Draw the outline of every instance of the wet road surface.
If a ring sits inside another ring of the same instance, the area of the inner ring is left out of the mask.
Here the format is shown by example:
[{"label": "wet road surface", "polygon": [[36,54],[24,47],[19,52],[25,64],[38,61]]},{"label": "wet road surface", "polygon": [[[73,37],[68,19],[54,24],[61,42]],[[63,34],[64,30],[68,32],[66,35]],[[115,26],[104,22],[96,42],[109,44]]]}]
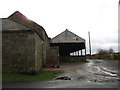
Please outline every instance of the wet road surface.
[{"label": "wet road surface", "polygon": [[[61,68],[64,67],[67,69],[64,69],[64,73],[55,77],[54,79],[43,81],[27,82],[21,82],[3,83],[3,88],[118,88],[118,83],[120,80],[118,73],[118,61],[116,60],[88,60],[88,62],[83,64],[78,64],[63,66],[65,65],[61,66]],[[71,78],[70,80],[65,80],[57,79],[55,78],[61,77],[65,77],[63,76]]]}]

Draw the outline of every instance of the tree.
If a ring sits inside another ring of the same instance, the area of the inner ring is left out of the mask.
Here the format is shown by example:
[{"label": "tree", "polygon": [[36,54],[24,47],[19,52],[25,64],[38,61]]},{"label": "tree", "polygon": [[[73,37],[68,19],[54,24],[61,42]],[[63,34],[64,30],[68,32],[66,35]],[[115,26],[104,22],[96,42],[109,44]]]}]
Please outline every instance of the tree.
[{"label": "tree", "polygon": [[109,50],[110,55],[111,54],[115,51],[111,48]]},{"label": "tree", "polygon": [[98,58],[101,59],[109,59],[114,57],[112,55],[114,51],[111,47],[109,50],[103,49],[99,49],[97,50]]},{"label": "tree", "polygon": [[97,52],[98,55],[102,55],[110,53],[108,52],[110,51],[103,49],[98,49]]}]

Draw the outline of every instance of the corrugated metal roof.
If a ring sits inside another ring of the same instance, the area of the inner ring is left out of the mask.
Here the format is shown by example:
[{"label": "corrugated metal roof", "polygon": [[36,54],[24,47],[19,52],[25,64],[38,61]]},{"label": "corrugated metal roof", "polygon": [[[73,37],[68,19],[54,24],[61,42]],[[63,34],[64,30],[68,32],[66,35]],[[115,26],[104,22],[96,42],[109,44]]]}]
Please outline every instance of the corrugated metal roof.
[{"label": "corrugated metal roof", "polygon": [[51,43],[83,43],[84,42],[85,44],[85,39],[84,39],[73,33],[66,29],[66,30],[55,37],[51,40]]},{"label": "corrugated metal roof", "polygon": [[29,30],[31,29],[23,25],[9,19],[5,18],[3,18],[2,21],[2,31],[12,31],[25,30]]}]

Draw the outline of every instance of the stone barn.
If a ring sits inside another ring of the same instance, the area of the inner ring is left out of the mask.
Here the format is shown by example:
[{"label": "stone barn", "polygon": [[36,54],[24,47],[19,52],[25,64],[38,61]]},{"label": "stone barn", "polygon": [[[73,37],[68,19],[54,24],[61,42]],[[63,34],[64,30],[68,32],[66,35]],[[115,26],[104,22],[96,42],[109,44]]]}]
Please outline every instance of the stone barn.
[{"label": "stone barn", "polygon": [[26,18],[24,15],[17,11],[7,18],[3,18],[2,21],[2,68],[3,73],[23,73],[34,74],[40,71],[42,66],[46,63],[46,57],[47,51],[49,48],[49,39],[43,27],[32,21]]},{"label": "stone barn", "polygon": [[34,29],[37,34],[39,34],[40,37],[43,41],[43,47],[42,45],[43,49],[42,51],[43,51],[42,59],[43,57],[42,61],[42,65],[45,65],[46,61],[47,50],[49,49],[50,45],[50,40],[44,28],[33,21],[30,20],[26,18],[23,14],[18,11],[16,11],[16,12],[9,16],[8,18],[23,25],[30,28]]},{"label": "stone barn", "polygon": [[2,18],[2,69],[3,73],[23,73],[34,74],[40,71],[43,66],[47,67],[50,66],[58,66],[59,64],[59,56],[58,47],[50,47],[50,39],[47,34],[44,28],[33,21],[32,21],[27,18],[21,13],[18,11],[15,12],[7,18]]},{"label": "stone barn", "polygon": [[[77,60],[78,59],[79,61],[79,59],[83,60],[87,60],[86,59],[85,55],[86,57],[86,52],[85,39],[82,38],[77,35],[66,29],[66,30],[58,35],[51,39],[51,46],[58,46],[59,48],[60,61],[64,61]],[[84,49],[84,53],[83,55],[83,51]]]}]

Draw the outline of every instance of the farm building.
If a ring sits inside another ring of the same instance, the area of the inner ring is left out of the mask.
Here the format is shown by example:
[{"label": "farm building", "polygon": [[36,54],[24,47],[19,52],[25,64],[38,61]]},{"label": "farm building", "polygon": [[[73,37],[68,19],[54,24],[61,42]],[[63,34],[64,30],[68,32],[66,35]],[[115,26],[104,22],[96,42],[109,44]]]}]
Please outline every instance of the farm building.
[{"label": "farm building", "polygon": [[[60,60],[69,60],[76,59],[83,55],[82,50],[84,49],[86,56],[86,52],[85,39],[82,38],[73,33],[66,29],[66,30],[52,39],[49,38],[44,28],[33,21],[27,18],[22,14],[18,11],[17,11],[11,15],[7,18],[2,18],[2,69],[3,73],[23,73],[34,74],[40,71],[43,66],[47,67],[54,66],[59,66],[59,58],[60,56]],[[77,52],[77,54],[72,54],[72,56],[71,55],[70,53],[74,53]],[[73,57],[75,58],[71,58],[71,57]]]},{"label": "farm building", "polygon": [[47,57],[51,57],[52,60],[52,57],[54,61],[54,57],[49,56],[47,55],[48,50],[50,53],[50,49],[54,48],[52,47],[50,47],[50,40],[45,31],[44,28],[33,21],[30,20],[25,17],[24,15],[17,11],[7,18],[3,18],[2,21],[2,68],[3,73],[27,73],[34,74],[40,71],[42,66],[46,66],[48,62],[48,60],[46,63]]},{"label": "farm building", "polygon": [[[61,58],[60,60],[73,60],[69,57],[74,57],[76,60],[78,56],[78,58],[81,56],[83,56],[82,50],[84,49],[84,57],[86,54],[86,52],[85,39],[82,38],[77,35],[66,29],[65,31],[56,36],[52,39],[51,40],[51,46],[58,46],[59,48],[60,59]],[[86,59],[85,56],[84,59]]]},{"label": "farm building", "polygon": [[43,50],[42,49],[43,53],[42,57],[43,56],[42,62],[44,66],[45,62],[46,64],[46,59],[47,49],[49,49],[50,43],[49,45],[49,40],[50,40],[44,28],[33,21],[32,21],[28,19],[22,14],[18,11],[16,11],[16,12],[9,16],[8,18],[23,25],[32,29],[34,29],[34,30],[39,36],[43,41],[43,46],[42,44]]}]

